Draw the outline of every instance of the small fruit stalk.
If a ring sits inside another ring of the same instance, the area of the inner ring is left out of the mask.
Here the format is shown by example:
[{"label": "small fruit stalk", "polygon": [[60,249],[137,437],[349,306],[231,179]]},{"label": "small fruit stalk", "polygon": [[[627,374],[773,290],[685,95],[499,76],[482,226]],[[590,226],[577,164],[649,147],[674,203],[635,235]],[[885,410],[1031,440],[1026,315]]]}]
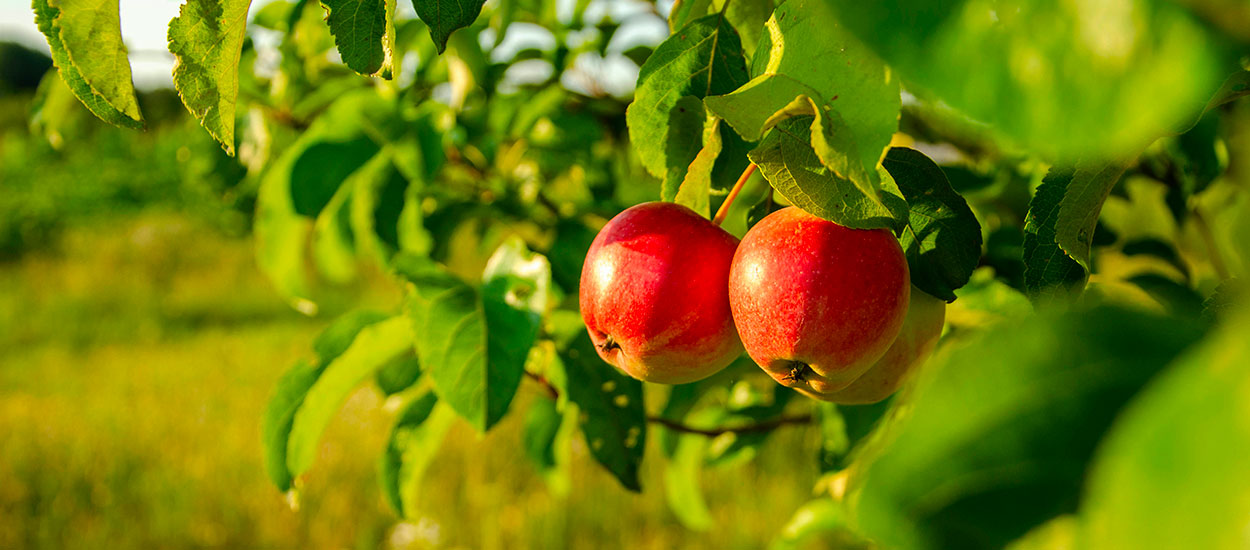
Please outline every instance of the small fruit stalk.
[{"label": "small fruit stalk", "polygon": [[835,393],[848,387],[882,358],[900,333],[908,308],[911,287],[907,262],[895,237],[885,229],[855,230],[822,219],[794,207],[787,207],[764,218],[745,235],[732,261],[729,279],[729,295],[732,314],[745,348],[750,357],[779,383],[820,399],[831,399]]},{"label": "small fruit stalk", "polygon": [[905,320],[898,336],[882,358],[875,363],[869,370],[845,388],[820,397],[833,402],[847,405],[876,403],[885,399],[897,391],[931,355],[941,335],[944,326],[946,303],[921,291],[913,286],[910,293],[910,302]]},{"label": "small fruit stalk", "polygon": [[730,311],[727,282],[731,262],[739,240],[688,208],[673,203],[651,202],[628,208],[608,222],[593,241],[586,258],[580,280],[579,305],[584,322],[601,357],[630,376],[648,382],[679,384],[703,379],[723,369],[743,352]]}]

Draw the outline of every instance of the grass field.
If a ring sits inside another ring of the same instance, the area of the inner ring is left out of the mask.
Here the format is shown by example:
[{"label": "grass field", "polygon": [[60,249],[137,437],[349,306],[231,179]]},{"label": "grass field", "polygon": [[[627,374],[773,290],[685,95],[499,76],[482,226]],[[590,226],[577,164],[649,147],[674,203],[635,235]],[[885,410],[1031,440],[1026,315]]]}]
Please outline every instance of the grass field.
[{"label": "grass field", "polygon": [[[308,356],[311,339],[333,313],[358,305],[394,304],[395,291],[379,279],[333,293],[322,316],[310,320],[287,308],[254,268],[250,241],[224,237],[176,214],[149,214],[69,228],[59,246],[0,266],[0,548],[471,548],[494,549],[553,548],[760,548],[807,498],[816,476],[812,432],[795,428],[777,435],[767,451],[752,462],[706,471],[702,480],[716,528],[701,534],[682,529],[665,504],[659,460],[644,467],[642,495],[625,492],[592,462],[579,438],[574,443],[570,495],[556,497],[527,462],[518,442],[522,414],[514,414],[484,438],[458,425],[426,476],[422,518],[402,524],[386,506],[376,483],[375,464],[394,413],[375,389],[362,387],[349,400],[324,437],[320,456],[294,509],[266,479],[260,457],[259,418],[274,382],[296,358]],[[536,397],[538,390],[523,385],[518,405]]]}]

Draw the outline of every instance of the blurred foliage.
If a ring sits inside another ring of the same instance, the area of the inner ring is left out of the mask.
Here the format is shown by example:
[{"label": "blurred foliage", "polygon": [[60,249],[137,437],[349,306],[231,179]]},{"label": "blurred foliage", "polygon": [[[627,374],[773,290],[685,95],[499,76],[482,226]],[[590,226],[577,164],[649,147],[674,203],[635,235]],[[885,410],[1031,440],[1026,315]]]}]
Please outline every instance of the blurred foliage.
[{"label": "blurred foliage", "polygon": [[[265,468],[289,502],[308,506],[329,491],[363,482],[337,479],[334,457],[379,456],[381,490],[352,503],[382,518],[355,522],[358,547],[463,544],[522,546],[760,547],[769,532],[775,547],[1001,548],[1060,547],[1074,540],[1139,541],[1130,526],[1147,521],[1160,533],[1145,544],[1200,536],[1214,548],[1234,548],[1246,493],[1224,483],[1247,436],[1234,417],[1243,384],[1230,367],[1250,360],[1229,334],[1244,326],[1241,284],[1250,274],[1250,113],[1246,42],[1243,10],[1223,2],[859,2],[685,1],[664,8],[641,1],[556,3],[417,0],[414,18],[388,2],[270,2],[248,18],[246,2],[191,0],[171,25],[171,50],[180,61],[173,81],[190,119],[170,91],[139,94],[131,110],[129,76],[72,60],[92,46],[62,1],[40,2],[40,20],[57,64],[32,96],[3,100],[30,112],[30,125],[6,119],[0,163],[0,252],[45,248],[60,227],[107,225],[111,214],[173,209],[238,234],[254,229],[255,260],[286,304],[306,315],[343,313],[277,383],[266,413],[253,406],[244,422],[260,418]],[[738,236],[763,215],[788,203],[851,227],[892,229],[906,247],[916,285],[952,303],[934,364],[885,404],[844,408],[792,397],[745,359],[704,381],[668,389],[627,379],[596,358],[576,310],[578,274],[589,242],[607,219],[630,205],[662,197],[712,213],[749,160],[759,165],[727,212],[724,228]],[[11,313],[16,338],[40,338],[48,321],[107,313],[42,305],[29,330]],[[363,447],[334,428],[358,414],[385,418],[354,431],[379,437]],[[76,98],[116,123],[150,120],[146,135],[101,127]],[[1196,504],[1158,521],[1141,503],[1156,498]],[[349,298],[361,281],[387,291],[374,302]],[[1183,411],[1209,426],[1188,435],[1169,411]],[[23,533],[23,542],[56,547],[57,535]],[[115,39],[111,12],[88,27]],[[1229,510],[1184,522],[1213,502]],[[23,454],[21,479],[43,479]],[[148,274],[158,279],[182,268],[172,263]],[[28,296],[7,297],[20,312]],[[1219,452],[1194,452],[1216,439]]]}]

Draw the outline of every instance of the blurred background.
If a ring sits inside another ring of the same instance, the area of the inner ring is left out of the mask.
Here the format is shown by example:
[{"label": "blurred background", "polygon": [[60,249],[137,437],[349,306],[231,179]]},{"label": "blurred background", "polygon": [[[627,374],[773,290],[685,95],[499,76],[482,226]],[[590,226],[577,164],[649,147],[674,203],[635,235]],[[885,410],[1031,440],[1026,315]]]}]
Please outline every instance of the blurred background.
[{"label": "blurred background", "polygon": [[[375,465],[396,411],[373,386],[354,393],[325,435],[320,456],[296,504],[273,487],[262,466],[259,421],[275,381],[297,358],[310,356],[310,342],[331,318],[357,307],[390,308],[398,301],[400,288],[378,273],[366,271],[351,283],[319,289],[319,314],[311,318],[292,309],[256,267],[251,232],[258,183],[188,115],[169,82],[173,59],[164,49],[165,29],[179,2],[122,1],[122,21],[148,126],[146,133],[116,128],[98,120],[72,97],[55,121],[31,120],[37,89],[52,65],[25,0],[0,0],[0,548],[556,548],[599,548],[606,540],[630,548],[755,548],[765,543],[807,497],[818,473],[814,460],[791,460],[798,447],[818,444],[798,430],[778,433],[781,444],[758,461],[707,473],[705,489],[716,522],[734,530],[697,534],[678,525],[665,503],[658,460],[643,475],[644,493],[625,492],[575,441],[569,495],[556,496],[526,459],[518,441],[523,414],[513,414],[484,438],[458,424],[429,469],[423,518],[401,523],[379,491]],[[648,12],[635,22],[635,41],[657,43],[667,32],[662,19]],[[609,79],[628,97],[637,67]],[[516,409],[534,398],[533,388],[523,388]]]},{"label": "blurred background", "polygon": [[[416,248],[465,278],[479,279],[487,257],[510,234],[548,256],[564,313],[574,310],[581,257],[597,227],[622,207],[658,198],[661,182],[646,173],[628,144],[625,117],[642,62],[667,35],[672,1],[593,0],[489,2],[479,22],[456,33],[441,57],[407,0],[398,1],[402,68],[392,81],[364,77],[343,66],[317,1],[253,1],[241,66],[235,157],[230,157],[187,112],[172,87],[165,29],[181,3],[174,0],[121,0],[121,21],[147,130],[116,129],[92,116],[57,76],[26,0],[0,0],[0,549],[145,548],[516,548],[747,549],[766,547],[813,495],[824,438],[816,426],[785,426],[761,444],[697,472],[713,528],[689,530],[672,511],[660,437],[649,437],[640,495],[626,491],[591,458],[580,437],[571,438],[567,482],[548,479],[531,464],[521,438],[529,404],[545,398],[542,386],[524,383],[508,416],[485,436],[458,422],[423,478],[419,513],[403,521],[388,507],[378,481],[378,461],[404,399],[366,383],[352,394],[327,430],[297,497],[275,489],[262,464],[260,421],[275,384],[292,363],[314,357],[310,344],[333,318],[361,308],[393,311],[404,295],[385,265],[400,249]],[[1157,71],[1133,56],[1158,54],[1152,28],[1140,27],[1124,42],[1092,40],[1124,56],[1116,86],[1100,98],[1102,72],[1088,71],[1082,39],[1105,18],[1250,39],[1232,21],[1250,20],[1240,3],[1124,2],[1136,11],[1085,10],[1099,3],[1021,2],[1054,19],[1055,38],[1008,67],[1034,69],[1049,56],[1080,77],[1038,85],[1029,71],[984,72],[985,82],[945,69],[978,70],[960,48],[981,48],[981,40],[955,41],[930,79],[936,91],[983,108],[996,127],[965,118],[940,101],[905,87],[897,144],[914,147],[935,160],[978,217],[985,242],[977,271],[947,312],[946,343],[1033,311],[1024,291],[1024,227],[1031,195],[1049,168],[1027,146],[1045,142],[1077,152],[1109,134],[1118,153],[1158,121],[1176,122],[1186,104],[1158,106],[1159,75],[1177,96],[1206,98],[1227,73],[1250,66],[1243,55],[1228,65],[1196,66],[1189,59],[1225,59],[1199,35],[1172,35],[1185,54]],[[1186,130],[1153,143],[1113,189],[1092,238],[1098,252],[1087,296],[1195,322],[1222,281],[1249,268],[1250,104],[1242,100],[1212,108]],[[746,145],[722,124],[726,143],[711,175],[713,207],[745,166]],[[365,233],[338,190],[378,158],[394,154],[364,203]],[[752,204],[765,202],[767,184],[758,176],[749,181],[724,227],[741,236]],[[995,3],[977,0],[951,26],[962,37]],[[1037,109],[1021,112],[1008,101],[1019,84]],[[411,204],[421,223],[408,235],[398,206]],[[981,102],[986,83],[1000,86],[1001,105]],[[742,362],[730,372],[767,381],[755,366]],[[660,410],[665,394],[648,388],[648,411]],[[1069,132],[1068,121],[1102,131]]]}]

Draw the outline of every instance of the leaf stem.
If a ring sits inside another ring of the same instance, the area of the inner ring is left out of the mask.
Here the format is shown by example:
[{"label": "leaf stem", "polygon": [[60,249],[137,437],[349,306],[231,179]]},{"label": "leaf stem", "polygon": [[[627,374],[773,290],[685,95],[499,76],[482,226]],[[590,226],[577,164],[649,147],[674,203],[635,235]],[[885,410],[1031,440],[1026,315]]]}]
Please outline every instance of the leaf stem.
[{"label": "leaf stem", "polygon": [[717,226],[721,225],[727,216],[730,207],[740,192],[746,182],[755,171],[757,167],[755,163],[750,162],[731,190],[726,198],[720,206],[712,220],[712,223]]}]

